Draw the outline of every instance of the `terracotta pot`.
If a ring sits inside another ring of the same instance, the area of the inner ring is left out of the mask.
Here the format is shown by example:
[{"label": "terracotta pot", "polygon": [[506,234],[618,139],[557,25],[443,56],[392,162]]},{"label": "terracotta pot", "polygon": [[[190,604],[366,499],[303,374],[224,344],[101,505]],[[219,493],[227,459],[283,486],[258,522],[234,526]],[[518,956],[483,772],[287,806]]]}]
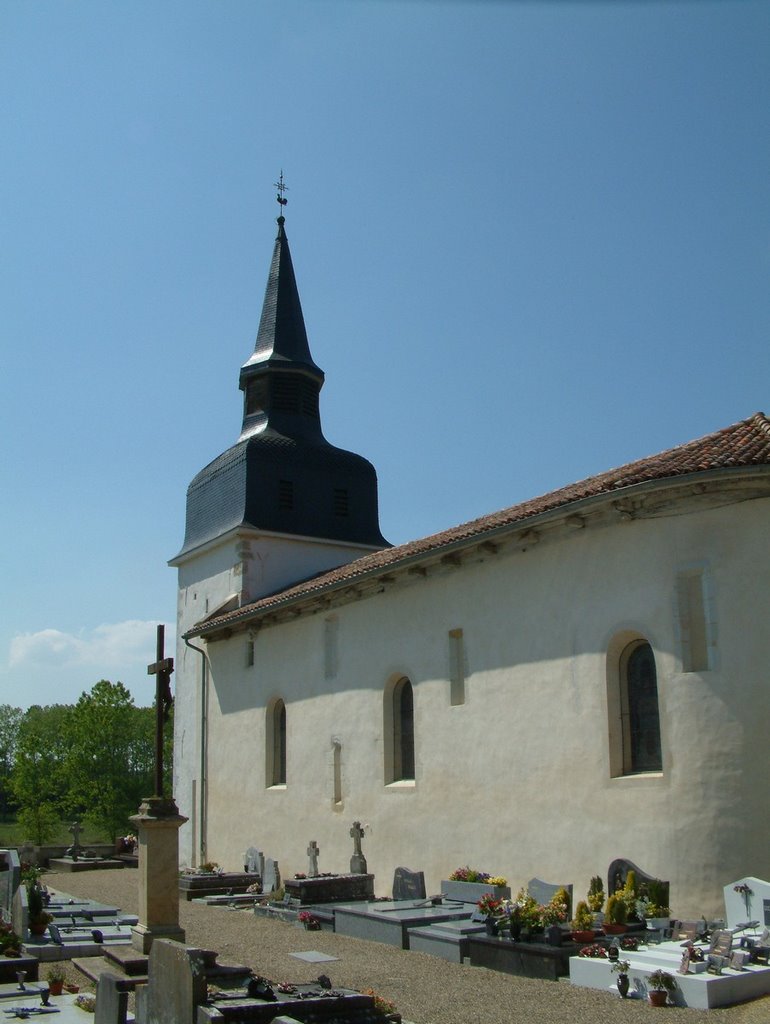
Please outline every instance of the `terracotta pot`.
[{"label": "terracotta pot", "polygon": [[79,987],[77,984],[66,983],[64,987],[65,987],[67,992],[71,994],[75,994],[79,992]]},{"label": "terracotta pot", "polygon": [[49,993],[56,996],[61,995],[63,991],[63,987],[64,983],[62,979],[57,981],[49,981]]},{"label": "terracotta pot", "polygon": [[652,989],[648,991],[648,999],[651,1005],[659,1007],[663,1007],[667,1004],[668,994],[666,990]]},{"label": "terracotta pot", "polygon": [[620,934],[624,933],[628,930],[626,924],[617,924],[605,922],[603,926],[603,931],[607,934]]},{"label": "terracotta pot", "polygon": [[578,931],[573,931],[571,934],[572,941],[584,944],[591,943],[595,936],[595,932],[592,930],[580,930]]}]

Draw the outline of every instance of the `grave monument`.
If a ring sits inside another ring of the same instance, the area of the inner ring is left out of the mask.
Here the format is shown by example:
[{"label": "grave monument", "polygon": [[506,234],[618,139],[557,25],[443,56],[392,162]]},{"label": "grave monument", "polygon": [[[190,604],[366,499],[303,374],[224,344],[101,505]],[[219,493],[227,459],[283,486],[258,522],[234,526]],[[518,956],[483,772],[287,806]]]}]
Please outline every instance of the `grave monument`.
[{"label": "grave monument", "polygon": [[138,840],[139,900],[139,922],[133,929],[132,942],[134,948],[148,954],[155,938],[162,937],[184,942],[185,934],[179,923],[178,858],[178,830],[188,819],[180,814],[172,797],[165,797],[163,791],[163,727],[168,715],[172,700],[170,685],[170,676],[173,670],[173,659],[164,657],[164,626],[157,626],[157,660],[148,667],[148,674],[156,676],[155,790],[154,795],[143,801],[137,814],[130,819],[136,828]]}]

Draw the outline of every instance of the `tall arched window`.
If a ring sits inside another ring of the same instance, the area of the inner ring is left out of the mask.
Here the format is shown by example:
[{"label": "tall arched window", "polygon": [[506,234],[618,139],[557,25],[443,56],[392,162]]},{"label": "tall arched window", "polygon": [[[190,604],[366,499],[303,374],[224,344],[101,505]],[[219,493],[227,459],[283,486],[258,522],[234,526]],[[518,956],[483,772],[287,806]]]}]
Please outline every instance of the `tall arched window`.
[{"label": "tall arched window", "polygon": [[413,688],[409,679],[403,676],[395,685],[392,692],[393,714],[393,781],[413,780],[415,776],[414,717]]},{"label": "tall arched window", "polygon": [[286,710],[285,703],[281,698],[277,698],[267,707],[266,722],[266,783],[268,787],[286,785]]},{"label": "tall arched window", "polygon": [[636,640],[627,646],[622,653],[620,669],[623,752],[623,767],[625,775],[662,770],[660,723],[655,658],[650,644],[644,640]]}]

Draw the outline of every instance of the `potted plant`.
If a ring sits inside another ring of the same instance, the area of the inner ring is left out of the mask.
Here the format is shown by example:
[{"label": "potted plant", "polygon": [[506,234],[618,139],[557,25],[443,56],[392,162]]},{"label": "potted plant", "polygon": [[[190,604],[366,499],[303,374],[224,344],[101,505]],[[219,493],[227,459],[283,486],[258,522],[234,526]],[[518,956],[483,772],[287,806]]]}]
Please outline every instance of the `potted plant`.
[{"label": "potted plant", "polygon": [[586,901],[590,910],[594,915],[594,927],[601,925],[603,918],[602,910],[605,900],[604,887],[600,876],[593,876],[590,881]]},{"label": "potted plant", "polygon": [[298,922],[302,923],[306,930],[321,930],[321,922],[315,915],[308,911],[304,910],[298,914]]},{"label": "potted plant", "polygon": [[50,995],[58,996],[62,994],[65,977],[65,972],[60,964],[54,963],[47,969],[46,978],[48,982]]},{"label": "potted plant", "polygon": [[36,882],[31,882],[27,888],[28,920],[29,931],[32,935],[41,936],[45,933],[47,926],[53,919],[52,915],[45,911],[42,891]]},{"label": "potted plant", "polygon": [[477,902],[484,893],[490,892],[498,899],[511,898],[511,892],[506,879],[501,876],[495,876],[468,866],[454,869],[449,875],[448,879],[442,880],[440,892],[448,898],[462,902]]},{"label": "potted plant", "polygon": [[629,990],[629,983],[628,972],[630,968],[630,962],[627,960],[619,959],[613,964],[611,969],[613,973],[617,973],[618,977],[616,982],[618,990],[622,998],[626,998]]},{"label": "potted plant", "polygon": [[582,900],[577,903],[574,917],[572,921],[572,937],[573,941],[584,943],[590,943],[593,939],[595,934],[592,927],[593,921],[593,916],[587,901]]},{"label": "potted plant", "polygon": [[626,930],[627,910],[625,902],[621,891],[610,896],[607,901],[605,917],[605,921],[603,927],[606,934],[620,934]]},{"label": "potted plant", "polygon": [[648,988],[648,999],[651,1004],[655,1006],[665,1006],[669,995],[676,989],[676,981],[673,975],[663,970],[659,969],[650,974],[647,980]]}]

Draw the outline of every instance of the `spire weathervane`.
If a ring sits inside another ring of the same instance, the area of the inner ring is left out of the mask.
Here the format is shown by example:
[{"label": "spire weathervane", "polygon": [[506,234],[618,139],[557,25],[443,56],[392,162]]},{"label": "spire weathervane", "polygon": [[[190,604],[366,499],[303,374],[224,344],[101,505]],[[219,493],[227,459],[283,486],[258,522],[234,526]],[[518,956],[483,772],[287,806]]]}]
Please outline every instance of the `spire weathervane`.
[{"label": "spire weathervane", "polygon": [[284,192],[288,190],[288,186],[285,185],[282,168],[281,170],[279,180],[279,181],[273,185],[279,190],[276,198],[281,207],[287,205],[288,201],[284,196]]}]

